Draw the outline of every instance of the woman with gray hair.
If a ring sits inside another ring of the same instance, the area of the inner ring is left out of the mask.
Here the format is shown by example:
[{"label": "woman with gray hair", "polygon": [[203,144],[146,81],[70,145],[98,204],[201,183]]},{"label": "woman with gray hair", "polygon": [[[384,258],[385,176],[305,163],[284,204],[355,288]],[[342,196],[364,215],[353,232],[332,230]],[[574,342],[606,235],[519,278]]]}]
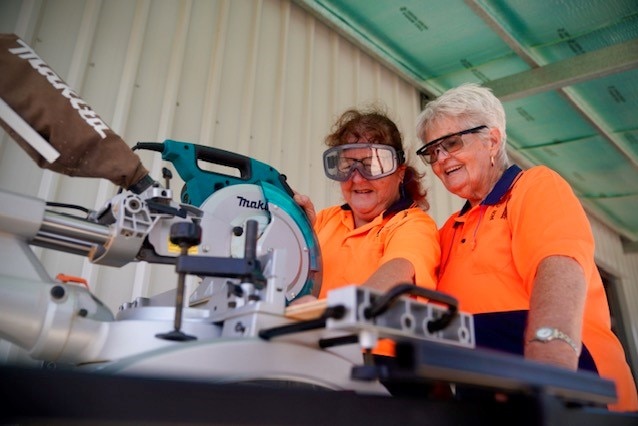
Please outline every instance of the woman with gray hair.
[{"label": "woman with gray hair", "polygon": [[440,230],[442,256],[437,289],[458,298],[460,310],[474,315],[477,345],[523,355],[528,359],[572,369],[589,370],[615,382],[618,399],[609,409],[625,411],[638,410],[636,388],[620,342],[611,330],[609,309],[601,278],[594,260],[594,242],[591,228],[583,208],[567,182],[555,172],[544,166],[536,166],[524,171],[509,162],[506,151],[506,120],[503,106],[490,90],[475,84],[465,84],[446,92],[426,106],[417,121],[417,135],[424,144],[417,152],[450,192],[465,199],[465,205],[450,217]]}]

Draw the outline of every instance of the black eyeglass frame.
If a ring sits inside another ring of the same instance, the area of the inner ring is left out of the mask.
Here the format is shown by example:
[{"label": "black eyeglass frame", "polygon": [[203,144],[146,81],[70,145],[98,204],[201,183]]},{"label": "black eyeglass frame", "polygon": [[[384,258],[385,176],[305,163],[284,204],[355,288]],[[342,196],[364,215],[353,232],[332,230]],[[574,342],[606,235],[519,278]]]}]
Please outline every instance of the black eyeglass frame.
[{"label": "black eyeglass frame", "polygon": [[476,127],[453,133],[443,136],[427,143],[417,150],[416,153],[425,162],[428,164],[432,164],[434,163],[429,163],[424,159],[425,151],[429,148],[437,144],[441,143],[446,139],[456,136],[461,136],[466,134],[470,134],[477,133],[482,130],[489,127],[485,125],[481,125]]}]

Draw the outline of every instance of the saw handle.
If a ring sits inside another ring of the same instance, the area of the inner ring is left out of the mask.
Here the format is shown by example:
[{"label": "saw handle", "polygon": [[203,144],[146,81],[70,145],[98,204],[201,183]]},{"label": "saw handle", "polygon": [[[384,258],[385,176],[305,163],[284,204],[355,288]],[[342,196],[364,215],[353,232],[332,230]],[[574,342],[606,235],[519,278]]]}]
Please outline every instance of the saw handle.
[{"label": "saw handle", "polygon": [[213,164],[221,165],[239,170],[241,179],[246,180],[251,180],[252,176],[251,162],[250,158],[239,154],[207,146],[195,145],[195,152],[197,160],[201,160]]},{"label": "saw handle", "polygon": [[266,167],[277,174],[278,182],[281,189],[285,190],[287,194],[293,197],[294,193],[292,189],[287,183],[287,179],[286,175],[278,173],[275,169],[246,156],[216,148],[205,146],[195,145],[196,151],[196,158],[213,164],[217,164],[234,168],[240,171],[240,178],[246,180],[252,180],[253,168],[255,164]]},{"label": "saw handle", "polygon": [[[171,162],[186,185],[182,194],[182,201],[189,204],[200,206],[214,191],[233,184],[260,184],[266,181],[282,190],[292,198],[295,194],[287,183],[286,177],[270,166],[248,157],[242,155],[217,148],[170,140],[166,140],[162,143],[150,142],[140,142],[132,149],[145,149],[162,153],[162,159]],[[211,164],[223,166],[239,171],[239,177],[214,171],[204,170],[199,167],[198,161],[203,161]]]},{"label": "saw handle", "polygon": [[253,177],[253,171],[257,172],[261,168],[275,173],[278,181],[275,185],[279,187],[292,197],[294,193],[292,189],[287,183],[287,177],[283,174],[281,174],[271,167],[246,156],[216,148],[205,146],[195,145],[196,154],[196,158],[213,164],[217,164],[237,169],[240,173],[240,178],[244,180],[251,181],[261,180],[259,176]]},{"label": "saw handle", "polygon": [[[170,161],[179,168],[180,159],[186,159],[183,165],[188,167],[181,167],[182,171],[186,171],[191,165],[197,167],[197,160],[201,160],[213,164],[229,167],[238,170],[240,174],[240,179],[245,180],[251,180],[252,176],[251,163],[251,159],[242,155],[216,148],[168,140],[163,143],[151,142],[138,142],[132,150],[143,149],[162,153],[163,159]],[[222,175],[234,178],[237,178],[234,176],[216,172],[208,172],[218,175]]]}]

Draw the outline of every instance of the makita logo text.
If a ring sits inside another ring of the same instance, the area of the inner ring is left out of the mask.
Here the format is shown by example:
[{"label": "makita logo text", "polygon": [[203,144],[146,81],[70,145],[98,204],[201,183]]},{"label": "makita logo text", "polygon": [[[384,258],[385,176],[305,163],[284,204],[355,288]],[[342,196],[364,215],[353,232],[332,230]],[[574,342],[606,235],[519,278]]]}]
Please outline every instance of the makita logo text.
[{"label": "makita logo text", "polygon": [[266,211],[268,210],[267,206],[265,202],[261,200],[256,201],[247,199],[241,196],[237,196],[237,197],[239,201],[239,206],[242,207],[250,208],[254,209],[258,209]]},{"label": "makita logo text", "polygon": [[17,42],[23,47],[9,49],[9,52],[23,59],[28,60],[29,64],[49,81],[52,86],[61,91],[62,95],[69,100],[73,108],[77,110],[82,119],[100,135],[103,139],[107,137],[105,131],[110,129],[85,102],[70,88],[61,79],[30,47],[18,38]]}]

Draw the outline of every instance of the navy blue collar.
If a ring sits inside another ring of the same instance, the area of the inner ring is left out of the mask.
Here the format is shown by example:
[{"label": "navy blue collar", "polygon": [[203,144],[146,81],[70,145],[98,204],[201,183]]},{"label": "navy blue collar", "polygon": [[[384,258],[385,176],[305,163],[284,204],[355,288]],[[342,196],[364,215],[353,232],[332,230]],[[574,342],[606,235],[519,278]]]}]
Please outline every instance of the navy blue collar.
[{"label": "navy blue collar", "polygon": [[[508,191],[517,177],[522,171],[522,169],[516,165],[512,165],[505,171],[492,190],[488,195],[481,203],[481,205],[496,205]],[[472,208],[468,200],[466,202],[458,215],[461,216]]]}]

